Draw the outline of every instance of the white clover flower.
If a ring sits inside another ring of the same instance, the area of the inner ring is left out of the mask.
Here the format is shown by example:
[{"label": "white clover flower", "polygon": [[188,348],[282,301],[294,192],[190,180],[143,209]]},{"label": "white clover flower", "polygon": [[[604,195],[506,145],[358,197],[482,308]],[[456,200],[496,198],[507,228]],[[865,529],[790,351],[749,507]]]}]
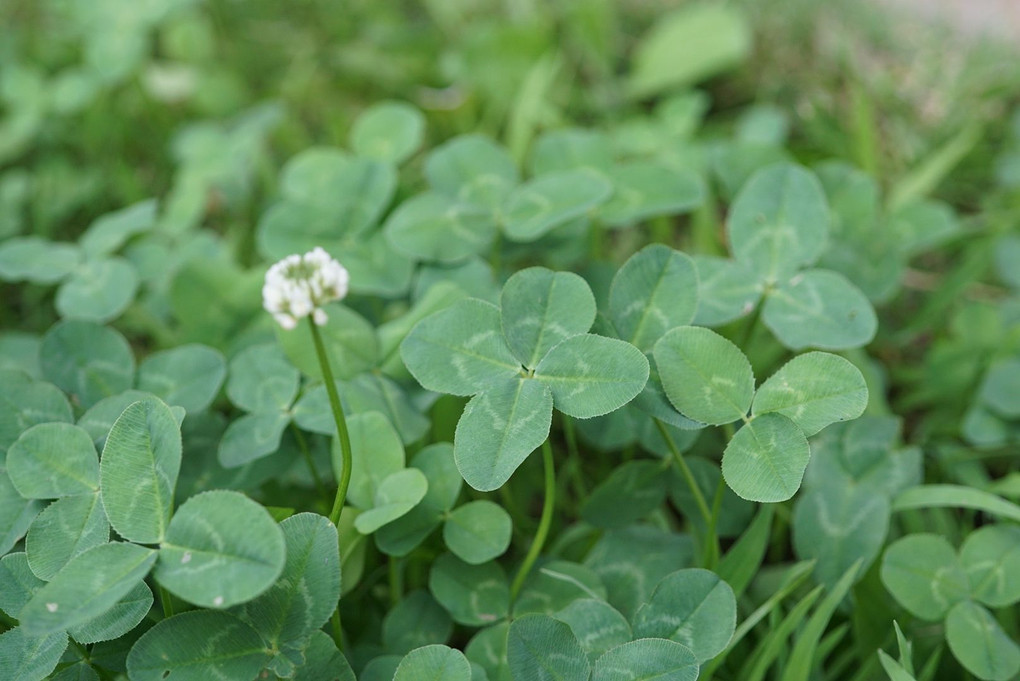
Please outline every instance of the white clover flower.
[{"label": "white clover flower", "polygon": [[290,255],[276,263],[268,270],[262,291],[264,307],[284,329],[293,330],[301,318],[311,315],[316,325],[324,325],[328,318],[322,306],[330,301],[343,299],[348,293],[349,272],[319,246],[304,255]]}]

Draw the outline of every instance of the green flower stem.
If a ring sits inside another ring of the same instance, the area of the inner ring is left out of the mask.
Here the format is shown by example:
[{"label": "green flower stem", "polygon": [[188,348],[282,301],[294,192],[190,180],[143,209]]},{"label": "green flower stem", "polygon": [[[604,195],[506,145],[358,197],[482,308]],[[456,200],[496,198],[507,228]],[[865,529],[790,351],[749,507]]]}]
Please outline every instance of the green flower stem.
[{"label": "green flower stem", "polygon": [[665,441],[684,479],[690,490],[704,522],[706,528],[705,547],[704,555],[706,565],[712,566],[716,563],[719,553],[718,542],[715,531],[715,520],[705,498],[690,469],[665,425],[660,419],[653,419],[662,437]]},{"label": "green flower stem", "polygon": [[403,560],[390,555],[388,559],[389,595],[391,608],[395,608],[399,604],[403,597]]},{"label": "green flower stem", "polygon": [[349,434],[342,406],[336,388],[332,371],[319,330],[310,316],[308,319],[318,359],[329,398],[341,446],[342,462],[342,469],[341,474],[329,519],[334,525],[338,525],[350,482],[352,466],[352,452]]},{"label": "green flower stem", "polygon": [[576,431],[572,417],[564,415],[562,421],[564,433],[567,444],[571,478],[573,484],[574,492],[580,502],[587,498],[588,492],[583,479],[581,461],[577,439]]},{"label": "green flower stem", "polygon": [[174,616],[174,611],[170,593],[163,587],[159,585],[159,595],[165,619]]},{"label": "green flower stem", "polygon": [[742,350],[747,348],[749,343],[753,337],[756,329],[758,325],[765,302],[764,299],[757,303],[752,314],[745,326],[740,341],[738,345]]},{"label": "green flower stem", "polygon": [[515,602],[526,578],[538,557],[549,533],[555,502],[556,483],[552,448],[547,438],[542,447],[542,453],[544,468],[544,478],[545,496],[539,525],[533,541],[525,558],[511,585],[510,594],[511,607]]},{"label": "green flower stem", "polygon": [[291,428],[314,482],[314,484],[319,495],[328,501],[328,493],[321,477],[315,465],[309,448],[306,440],[300,429],[292,421]]},{"label": "green flower stem", "polygon": [[[339,523],[351,477],[352,465],[352,450],[346,420],[336,387],[332,371],[319,330],[313,319],[309,316],[309,325],[333,414],[341,447],[342,469],[329,519],[339,531]],[[338,604],[331,617],[333,638],[338,650],[343,650],[342,641],[342,631]]]},{"label": "green flower stem", "polygon": [[332,614],[331,619],[332,636],[337,649],[341,651],[343,650],[341,621],[338,606]]}]

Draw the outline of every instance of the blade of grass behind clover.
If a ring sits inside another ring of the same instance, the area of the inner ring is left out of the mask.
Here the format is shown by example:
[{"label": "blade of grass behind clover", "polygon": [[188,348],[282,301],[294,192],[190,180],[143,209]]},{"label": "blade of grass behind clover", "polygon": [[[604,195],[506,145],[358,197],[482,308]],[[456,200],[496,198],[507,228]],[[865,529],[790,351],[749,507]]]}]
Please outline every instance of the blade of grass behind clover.
[{"label": "blade of grass behind clover", "polygon": [[[821,640],[818,645],[816,655],[817,659],[826,661],[850,630],[850,623],[843,623],[826,634]],[[847,655],[841,660],[837,659],[831,664],[827,665],[826,672],[833,677],[837,678],[841,676],[844,669],[852,663],[854,657]]]},{"label": "blade of grass behind clover", "polygon": [[890,209],[895,209],[915,199],[921,198],[929,194],[946,178],[953,169],[974,147],[981,139],[984,126],[982,122],[975,121],[965,127],[913,169],[897,181],[890,191],[888,205]]},{"label": "blade of grass behind clover", "polygon": [[768,547],[774,509],[771,505],[762,505],[751,524],[719,562],[717,573],[733,590],[738,600],[753,579],[761,565]]},{"label": "blade of grass behind clover", "polygon": [[1002,498],[982,490],[952,484],[931,484],[911,488],[899,494],[893,501],[892,511],[912,509],[949,507],[974,509],[1015,521],[1020,522],[1020,506]]},{"label": "blade of grass behind clover", "polygon": [[819,642],[832,615],[849,590],[863,562],[859,559],[848,569],[812,615],[805,627],[800,633],[787,666],[779,681],[808,681]]},{"label": "blade of grass behind clover", "polygon": [[801,623],[814,603],[821,595],[824,590],[822,586],[818,586],[803,597],[777,626],[773,627],[748,658],[737,677],[745,681],[762,681],[769,668],[779,655],[788,638]]},{"label": "blade of grass behind clover", "polygon": [[699,678],[703,681],[709,681],[714,671],[720,667],[731,652],[756,625],[770,613],[791,593],[799,587],[810,574],[814,567],[815,560],[799,562],[791,567],[782,586],[737,627],[726,649],[706,664],[703,668]]},{"label": "blade of grass behind clover", "polygon": [[996,235],[989,234],[965,243],[963,250],[959,255],[960,263],[946,274],[935,291],[928,297],[921,309],[914,314],[911,322],[903,326],[896,334],[896,343],[906,343],[918,336],[941,326],[943,320],[948,317],[947,310],[958,303],[967,287],[986,273],[992,261],[994,246],[997,242]]}]

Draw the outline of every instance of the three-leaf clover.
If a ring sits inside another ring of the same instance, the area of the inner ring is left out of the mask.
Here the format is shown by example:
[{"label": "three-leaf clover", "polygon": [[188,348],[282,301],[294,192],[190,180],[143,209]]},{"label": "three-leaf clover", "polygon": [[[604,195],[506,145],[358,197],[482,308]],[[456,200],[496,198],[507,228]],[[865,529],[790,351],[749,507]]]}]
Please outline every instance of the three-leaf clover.
[{"label": "three-leaf clover", "polygon": [[61,317],[103,322],[111,320],[121,315],[134,299],[140,285],[140,277],[136,266],[127,260],[112,254],[135,235],[150,230],[156,223],[156,201],[147,200],[97,218],[82,235],[77,244],[54,242],[35,236],[11,238],[0,247],[0,279],[8,281],[26,281],[43,285],[60,283],[55,299],[56,310]]},{"label": "three-leaf clover", "polygon": [[902,606],[921,619],[933,621],[945,620],[945,637],[953,654],[966,669],[983,680],[1002,681],[1012,678],[1020,671],[1020,647],[1012,640],[987,608],[1009,607],[1020,601],[1020,529],[1012,525],[996,524],[983,527],[968,535],[958,553],[943,536],[932,534],[911,534],[892,544],[886,551],[882,561],[881,578],[887,589]]},{"label": "three-leaf clover", "polygon": [[782,163],[769,166],[755,173],[744,186],[732,204],[727,226],[733,261],[703,256],[696,259],[700,272],[702,304],[696,323],[716,326],[749,313],[764,296],[761,319],[782,344],[794,350],[812,347],[830,350],[855,348],[871,341],[877,329],[877,318],[870,302],[862,292],[841,274],[826,269],[806,269],[816,262],[826,249],[831,214],[822,186],[811,172],[797,165]]},{"label": "three-leaf clover", "polygon": [[777,502],[791,498],[799,487],[810,456],[807,438],[833,422],[857,418],[867,405],[868,390],[863,375],[852,363],[836,355],[814,351],[796,357],[778,370],[756,390],[751,363],[736,345],[709,329],[693,326],[673,328],[656,342],[653,354],[668,399],[681,414],[696,421],[711,425],[724,425],[743,420],[743,425],[730,440],[724,452],[722,470],[727,483],[739,496],[752,501]]}]

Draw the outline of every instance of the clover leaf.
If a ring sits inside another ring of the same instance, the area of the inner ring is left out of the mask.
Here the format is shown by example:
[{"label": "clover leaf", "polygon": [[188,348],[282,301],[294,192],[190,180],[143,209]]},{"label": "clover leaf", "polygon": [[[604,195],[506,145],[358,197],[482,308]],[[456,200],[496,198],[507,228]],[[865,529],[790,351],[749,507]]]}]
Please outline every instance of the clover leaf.
[{"label": "clover leaf", "polygon": [[760,169],[746,182],[733,202],[727,224],[733,262],[702,256],[697,261],[704,283],[701,323],[718,325],[749,313],[763,296],[761,319],[782,344],[793,350],[815,347],[830,350],[842,350],[867,344],[876,335],[877,319],[868,298],[840,273],[810,268],[826,249],[832,217],[825,193],[816,176],[805,168],[789,163],[779,163]]},{"label": "clover leaf", "polygon": [[499,307],[476,299],[464,300],[421,321],[401,343],[401,356],[412,375],[427,389],[458,395],[473,395],[458,424],[453,448],[458,469],[468,484],[481,491],[498,489],[548,436],[553,408],[580,419],[610,413],[630,401],[643,389],[648,377],[648,361],[638,349],[626,342],[586,333],[594,318],[594,299],[586,283],[574,274],[552,272],[543,268],[530,268],[514,274],[504,286]]}]

